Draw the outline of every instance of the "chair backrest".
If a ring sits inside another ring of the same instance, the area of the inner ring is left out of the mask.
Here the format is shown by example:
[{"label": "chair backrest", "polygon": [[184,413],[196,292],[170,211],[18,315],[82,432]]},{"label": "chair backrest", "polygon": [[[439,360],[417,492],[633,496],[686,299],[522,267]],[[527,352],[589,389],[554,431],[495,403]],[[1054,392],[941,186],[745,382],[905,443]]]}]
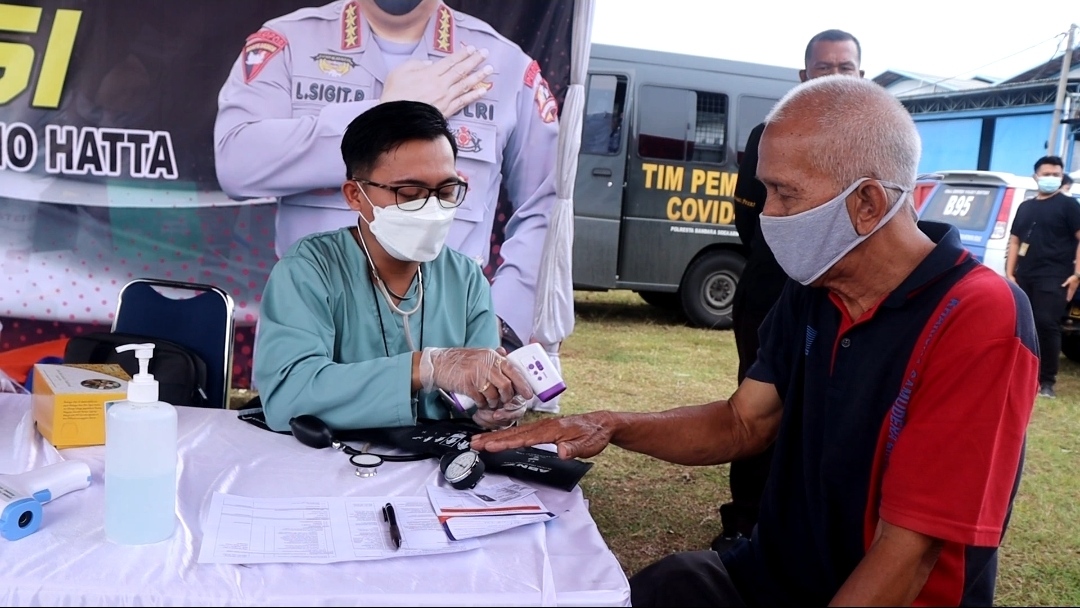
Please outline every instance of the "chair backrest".
[{"label": "chair backrest", "polygon": [[112,331],[135,334],[170,341],[189,349],[200,356],[207,365],[207,405],[211,407],[228,408],[231,381],[234,328],[234,304],[230,295],[222,289],[211,285],[147,278],[140,278],[127,283],[120,291]]}]

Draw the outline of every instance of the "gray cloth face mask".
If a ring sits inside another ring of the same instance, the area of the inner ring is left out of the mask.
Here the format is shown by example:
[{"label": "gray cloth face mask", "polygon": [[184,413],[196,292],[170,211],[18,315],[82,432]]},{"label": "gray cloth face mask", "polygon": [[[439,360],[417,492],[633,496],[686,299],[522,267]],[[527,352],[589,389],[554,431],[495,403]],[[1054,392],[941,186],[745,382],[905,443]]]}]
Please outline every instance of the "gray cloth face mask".
[{"label": "gray cloth face mask", "polygon": [[873,178],[863,177],[854,182],[836,197],[825,204],[794,215],[780,217],[760,215],[760,225],[763,235],[779,264],[788,276],[804,285],[808,285],[819,278],[849,252],[892,219],[906,204],[904,197],[909,190],[893,183],[878,180],[885,189],[898,189],[902,194],[869,234],[860,236],[855,229],[846,206],[846,199],[860,184]]}]

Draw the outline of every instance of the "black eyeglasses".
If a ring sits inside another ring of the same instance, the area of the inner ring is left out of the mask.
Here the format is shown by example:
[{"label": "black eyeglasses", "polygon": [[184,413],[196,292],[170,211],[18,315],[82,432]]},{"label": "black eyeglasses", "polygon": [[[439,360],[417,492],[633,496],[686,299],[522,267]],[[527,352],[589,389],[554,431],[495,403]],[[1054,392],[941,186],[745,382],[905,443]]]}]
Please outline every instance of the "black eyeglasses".
[{"label": "black eyeglasses", "polygon": [[364,179],[355,179],[359,183],[369,185],[395,193],[397,207],[406,211],[417,211],[424,207],[430,198],[435,197],[443,208],[455,208],[463,202],[467,191],[467,183],[459,181],[445,184],[436,188],[414,185],[391,186]]}]

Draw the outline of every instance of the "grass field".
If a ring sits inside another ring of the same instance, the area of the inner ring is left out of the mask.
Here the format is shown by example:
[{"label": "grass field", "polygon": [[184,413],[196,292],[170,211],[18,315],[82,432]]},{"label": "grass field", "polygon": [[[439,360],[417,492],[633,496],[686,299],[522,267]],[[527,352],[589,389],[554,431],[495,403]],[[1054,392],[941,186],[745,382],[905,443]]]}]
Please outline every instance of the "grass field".
[{"label": "grass field", "polygon": [[[732,332],[689,328],[676,316],[647,305],[631,292],[580,293],[576,293],[577,327],[562,347],[562,362],[569,389],[561,400],[561,415],[603,409],[654,411],[674,405],[701,403],[728,396],[735,388],[737,361]],[[998,605],[1080,605],[1080,441],[1080,366],[1063,358],[1057,387],[1058,399],[1038,401],[1029,430],[1025,472],[1008,533],[1001,551],[997,601]],[[676,551],[706,548],[720,529],[716,507],[727,499],[727,467],[686,467],[670,465],[612,447],[592,460],[597,463],[581,483],[599,529],[629,575],[654,560]]]}]

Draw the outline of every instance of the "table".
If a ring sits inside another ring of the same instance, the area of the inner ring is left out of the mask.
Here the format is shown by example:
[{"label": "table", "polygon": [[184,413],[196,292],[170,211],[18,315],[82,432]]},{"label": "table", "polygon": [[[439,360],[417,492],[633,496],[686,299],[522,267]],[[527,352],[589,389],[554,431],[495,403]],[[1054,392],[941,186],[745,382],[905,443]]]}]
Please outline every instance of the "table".
[{"label": "table", "polygon": [[629,586],[624,573],[595,526],[579,487],[570,492],[540,487],[538,495],[559,518],[547,523],[529,525],[479,539],[482,548],[462,553],[328,564],[267,564],[251,565],[199,564],[197,558],[213,491],[252,497],[296,497],[386,495],[424,496],[438,474],[435,460],[384,464],[375,478],[358,478],[340,451],[308,448],[291,437],[262,430],[236,419],[236,411],[178,407],[180,460],[177,507],[180,524],[171,540],[145,546],[120,546],[107,541],[104,531],[104,450],[103,446],[57,450],[36,432],[30,413],[30,396],[0,394],[0,473],[18,473],[62,460],[80,460],[89,464],[93,475],[90,487],[58,498],[43,506],[42,528],[20,541],[0,540],[0,605],[120,606],[125,605],[193,606],[492,605],[629,605]]}]

